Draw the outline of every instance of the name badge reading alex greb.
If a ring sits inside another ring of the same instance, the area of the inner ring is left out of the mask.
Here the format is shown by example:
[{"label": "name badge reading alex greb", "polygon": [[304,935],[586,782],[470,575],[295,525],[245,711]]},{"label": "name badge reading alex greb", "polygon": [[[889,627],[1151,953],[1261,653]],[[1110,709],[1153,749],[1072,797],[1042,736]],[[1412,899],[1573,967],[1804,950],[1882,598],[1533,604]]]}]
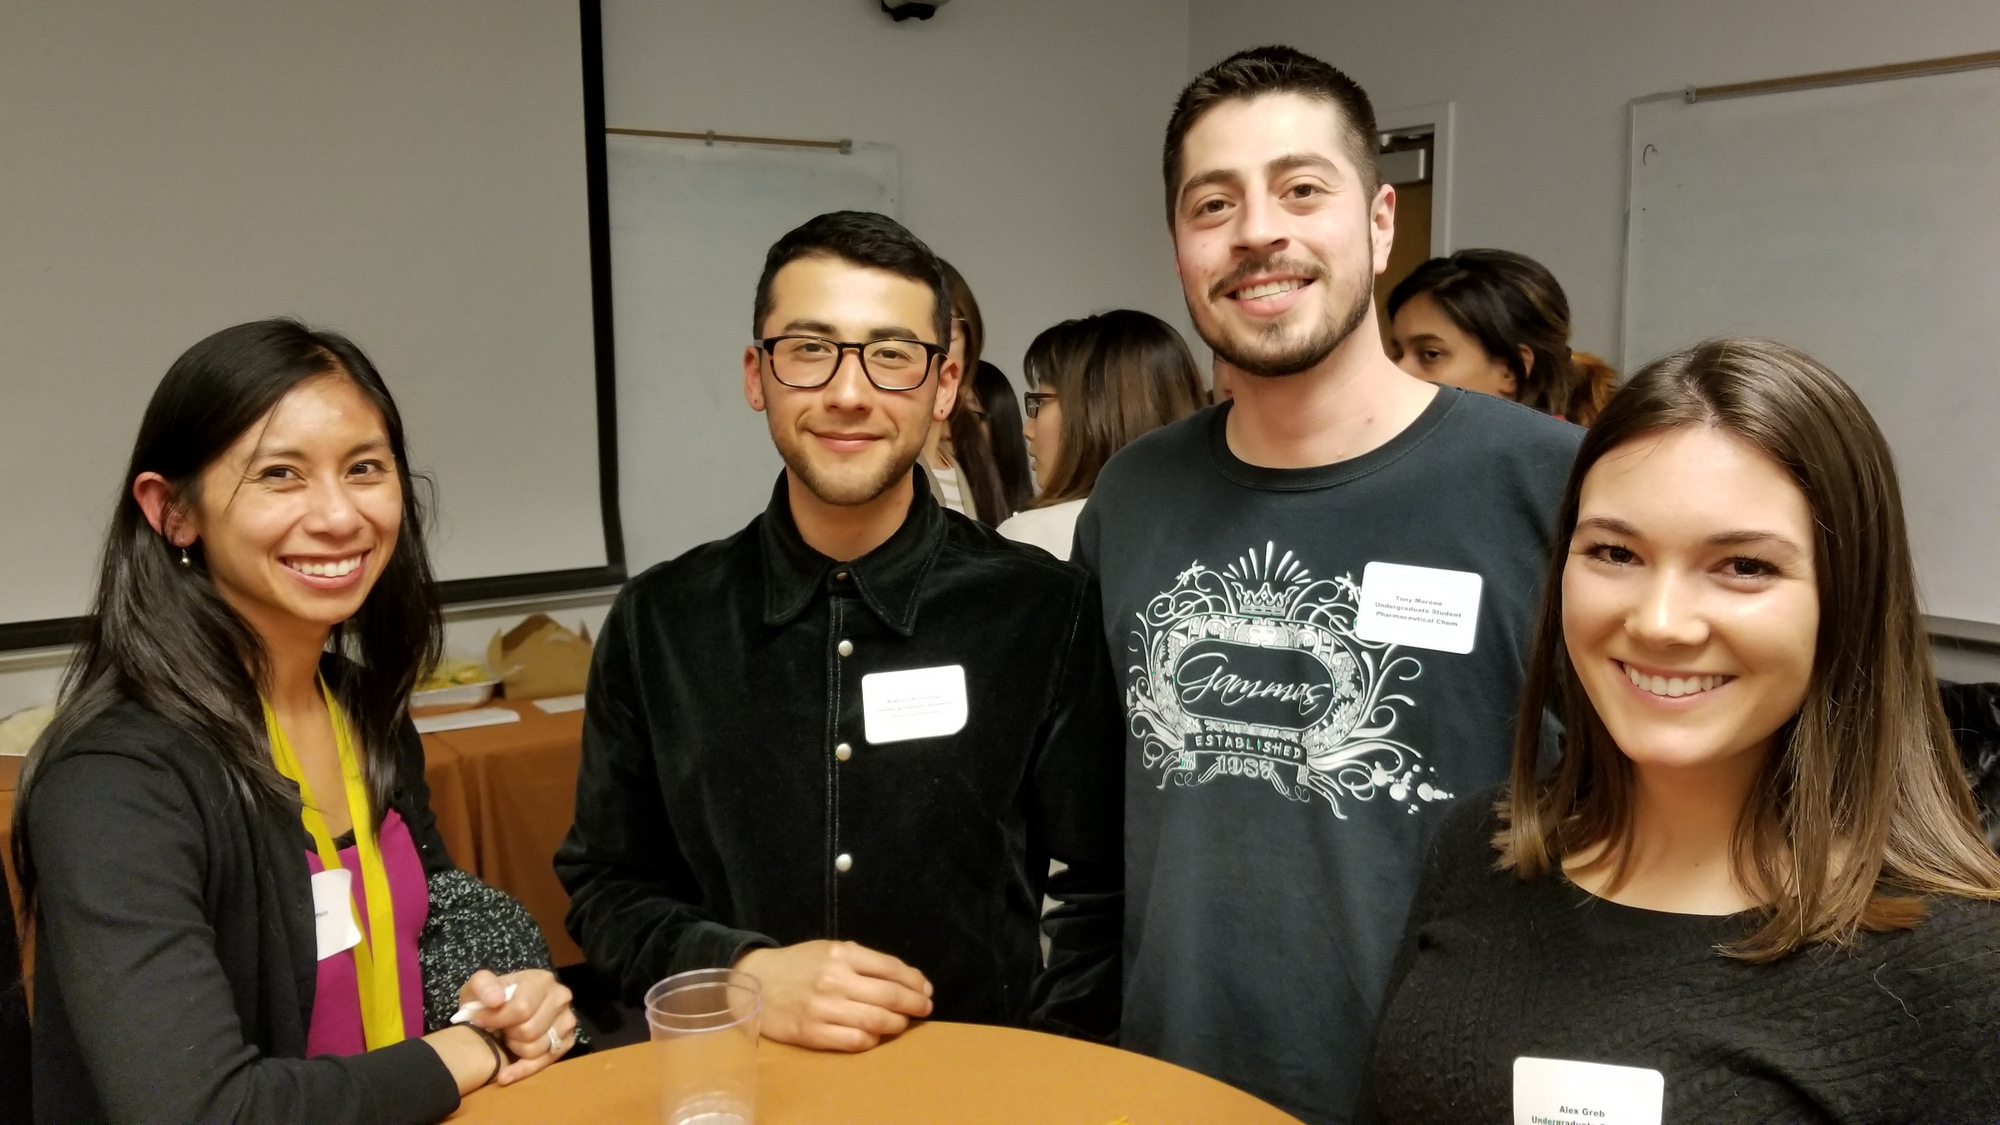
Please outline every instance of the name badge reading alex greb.
[{"label": "name badge reading alex greb", "polygon": [[1662,1125],[1665,1080],[1660,1070],[1525,1056],[1515,1059],[1513,1075],[1513,1125]]},{"label": "name badge reading alex greb", "polygon": [[968,718],[968,707],[963,665],[946,666],[867,674],[861,678],[865,738],[871,745],[950,735],[962,730]]}]

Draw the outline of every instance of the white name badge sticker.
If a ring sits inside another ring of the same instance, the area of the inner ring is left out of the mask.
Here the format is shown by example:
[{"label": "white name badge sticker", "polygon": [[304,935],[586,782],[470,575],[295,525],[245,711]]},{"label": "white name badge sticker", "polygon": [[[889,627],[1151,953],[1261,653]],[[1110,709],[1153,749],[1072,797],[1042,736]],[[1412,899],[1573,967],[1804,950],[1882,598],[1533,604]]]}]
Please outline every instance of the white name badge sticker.
[{"label": "white name badge sticker", "polygon": [[356,945],[361,941],[362,935],[355,921],[351,893],[352,872],[345,869],[332,869],[314,874],[311,879],[314,906],[317,958],[322,960]]},{"label": "white name badge sticker", "polygon": [[861,679],[866,740],[872,745],[955,734],[966,725],[968,709],[964,670],[960,665],[867,674]]},{"label": "white name badge sticker", "polygon": [[1658,1070],[1584,1062],[1519,1056],[1515,1061],[1513,1076],[1513,1125],[1661,1125],[1663,1113],[1664,1079]]},{"label": "white name badge sticker", "polygon": [[1483,578],[1479,573],[1371,561],[1365,567],[1354,634],[1362,640],[1461,654],[1470,653],[1474,648]]}]

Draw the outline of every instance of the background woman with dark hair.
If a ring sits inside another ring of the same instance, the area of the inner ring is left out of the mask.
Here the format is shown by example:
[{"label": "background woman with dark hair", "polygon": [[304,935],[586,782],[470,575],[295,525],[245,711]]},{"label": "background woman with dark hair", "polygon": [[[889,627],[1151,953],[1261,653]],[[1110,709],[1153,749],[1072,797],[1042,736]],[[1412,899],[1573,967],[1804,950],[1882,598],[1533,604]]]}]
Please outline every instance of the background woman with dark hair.
[{"label": "background woman with dark hair", "polygon": [[1616,381],[1616,373],[1600,361],[1580,369],[1570,353],[1570,312],[1566,297],[1552,273],[1529,257],[1503,250],[1471,249],[1426,261],[1392,289],[1386,309],[1392,323],[1392,356],[1404,369],[1421,378],[1511,399],[1541,411],[1586,426],[1593,420]]},{"label": "background woman with dark hair", "polygon": [[[440,618],[398,411],[374,366],[346,338],[273,319],[226,329],[197,344],[172,365],[148,404],[107,540],[93,613],[54,717],[24,764],[15,809],[16,866],[36,924],[34,1088],[42,1119],[70,1121],[410,1122],[441,1119],[473,1088],[538,1072],[573,1043],[569,993],[545,970],[448,974],[433,955],[441,898],[475,898],[445,853],[428,806],[421,744],[406,714],[410,688],[439,650]],[[447,1026],[457,1000],[485,1004],[469,1026]]]},{"label": "background woman with dark hair", "polygon": [[[1033,498],[1035,485],[1022,429],[1023,417],[1012,383],[998,367],[982,358],[970,383],[971,394],[961,394],[957,407],[971,413],[976,419],[1000,482],[1005,509],[1011,514],[1024,508]],[[962,390],[969,384],[961,383]]]},{"label": "background woman with dark hair", "polygon": [[[967,409],[967,401],[977,396],[961,394],[946,421],[933,425],[921,461],[935,497],[944,506],[993,526],[1012,511],[975,409]],[[961,386],[973,385],[980,365],[984,339],[983,319],[977,302],[963,276],[949,262],[939,259],[948,289],[952,315],[948,355],[960,364]]]},{"label": "background woman with dark hair", "polygon": [[1105,463],[1120,449],[1143,434],[1193,414],[1207,404],[1208,395],[1188,347],[1171,325],[1144,312],[1120,309],[1062,323],[1042,332],[1030,345],[1023,364],[1030,390],[1024,429],[1041,493],[1028,507],[998,528],[1003,535],[1040,546],[1060,558],[1068,559],[1077,518]]},{"label": "background woman with dark hair", "polygon": [[[1566,488],[1521,704],[1509,787],[1462,797],[1440,826],[1402,942],[1374,1048],[1366,1119],[1403,1123],[1607,1116],[1615,1121],[1993,1122],[2000,1103],[2000,859],[1987,849],[1934,686],[1893,463],[1883,437],[1852,390],[1808,356],[1768,342],[1724,338],[1660,359],[1622,386],[1583,441]],[[1562,753],[1551,770],[1541,765],[1551,709],[1561,717]]]}]

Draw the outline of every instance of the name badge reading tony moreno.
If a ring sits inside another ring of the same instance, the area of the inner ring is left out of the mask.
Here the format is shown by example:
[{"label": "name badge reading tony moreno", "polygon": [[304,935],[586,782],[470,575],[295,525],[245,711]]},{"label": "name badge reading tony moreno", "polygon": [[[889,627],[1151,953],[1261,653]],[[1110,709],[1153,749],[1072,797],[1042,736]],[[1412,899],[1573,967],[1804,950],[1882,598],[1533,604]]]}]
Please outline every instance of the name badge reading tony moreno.
[{"label": "name badge reading tony moreno", "polygon": [[868,674],[862,677],[864,732],[868,743],[878,744],[949,735],[960,731],[967,721],[968,711],[964,669],[960,664],[929,668]]},{"label": "name badge reading tony moreno", "polygon": [[362,935],[355,921],[351,895],[352,873],[346,869],[338,868],[319,872],[310,877],[314,907],[317,958],[322,960],[356,945],[361,941]]},{"label": "name badge reading tony moreno", "polygon": [[1513,1125],[1660,1125],[1663,1115],[1664,1079],[1660,1071],[1650,1069],[1523,1056],[1515,1059],[1513,1077]]},{"label": "name badge reading tony moreno", "polygon": [[1371,561],[1365,567],[1354,634],[1362,640],[1461,654],[1470,653],[1474,648],[1483,578],[1479,573]]}]

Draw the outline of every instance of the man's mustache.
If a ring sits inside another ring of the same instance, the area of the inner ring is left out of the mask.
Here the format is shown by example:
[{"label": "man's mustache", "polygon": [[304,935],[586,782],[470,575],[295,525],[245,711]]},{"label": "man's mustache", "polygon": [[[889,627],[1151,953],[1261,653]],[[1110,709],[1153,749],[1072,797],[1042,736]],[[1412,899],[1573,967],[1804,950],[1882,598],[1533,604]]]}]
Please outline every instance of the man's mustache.
[{"label": "man's mustache", "polygon": [[1276,257],[1248,259],[1211,287],[1209,294],[1210,299],[1217,299],[1240,287],[1248,280],[1261,274],[1283,274],[1294,275],[1313,281],[1322,280],[1325,275],[1324,269],[1316,264]]}]

